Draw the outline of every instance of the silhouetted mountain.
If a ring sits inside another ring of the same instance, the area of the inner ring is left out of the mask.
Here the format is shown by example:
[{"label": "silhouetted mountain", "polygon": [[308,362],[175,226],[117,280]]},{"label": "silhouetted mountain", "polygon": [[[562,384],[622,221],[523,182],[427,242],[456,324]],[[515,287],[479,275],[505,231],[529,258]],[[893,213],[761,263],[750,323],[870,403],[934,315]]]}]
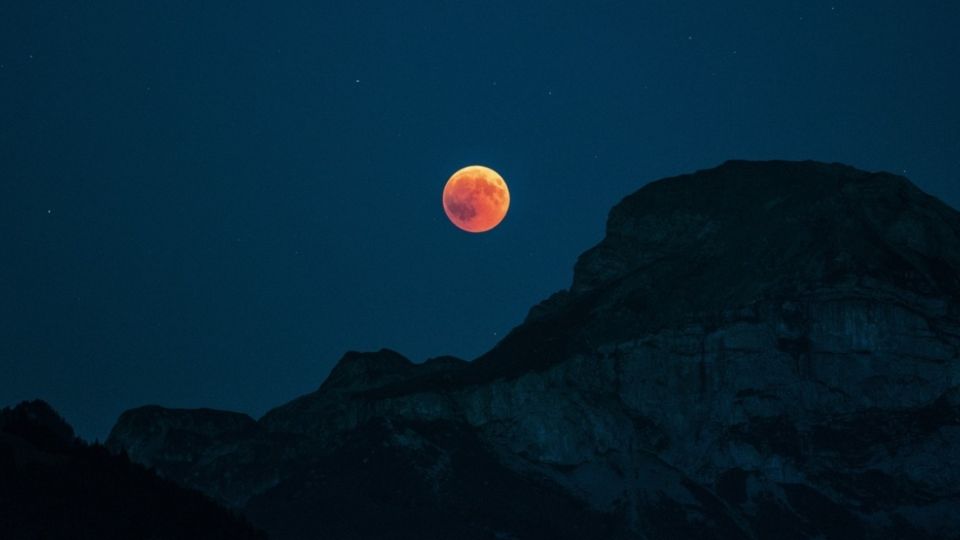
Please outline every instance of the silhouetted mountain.
[{"label": "silhouetted mountain", "polygon": [[258,421],[232,413],[144,408],[123,413],[107,443],[167,477],[240,509],[279,539],[455,538],[478,539],[806,539],[959,538],[960,507],[960,215],[899,176],[813,162],[729,162],[717,168],[651,183],[623,200],[610,213],[605,239],[578,259],[573,284],[532,309],[526,321],[474,363],[447,358],[415,364],[395,352],[347,353],[318,390],[272,410]]},{"label": "silhouetted mountain", "polygon": [[0,537],[5,540],[108,539],[266,539],[266,535],[258,531],[232,512],[218,505],[202,494],[159,478],[141,465],[130,462],[125,455],[113,455],[102,445],[88,445],[74,437],[72,428],[44,401],[31,401],[0,411]]}]

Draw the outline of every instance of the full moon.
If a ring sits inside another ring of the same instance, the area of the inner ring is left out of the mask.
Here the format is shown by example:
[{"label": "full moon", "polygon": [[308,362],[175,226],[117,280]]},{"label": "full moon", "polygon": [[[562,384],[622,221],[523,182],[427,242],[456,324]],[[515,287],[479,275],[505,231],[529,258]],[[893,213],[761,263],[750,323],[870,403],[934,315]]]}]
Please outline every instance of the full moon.
[{"label": "full moon", "polygon": [[446,183],[442,196],[444,211],[451,222],[460,229],[473,233],[487,232],[497,226],[504,218],[509,208],[510,196],[506,183],[498,173],[490,168],[478,165],[465,167],[455,172]]}]

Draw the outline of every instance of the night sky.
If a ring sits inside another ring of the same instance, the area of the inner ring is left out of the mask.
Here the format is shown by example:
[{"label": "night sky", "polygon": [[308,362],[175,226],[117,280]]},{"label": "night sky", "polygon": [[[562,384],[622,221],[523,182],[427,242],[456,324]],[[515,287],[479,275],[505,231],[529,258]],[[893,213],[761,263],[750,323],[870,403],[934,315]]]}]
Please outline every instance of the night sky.
[{"label": "night sky", "polygon": [[[649,0],[629,2],[282,2],[5,2],[0,14],[0,406],[38,397],[50,401],[87,439],[104,438],[121,410],[145,404],[239,410],[256,415],[318,386],[344,351],[394,348],[417,362],[443,353],[474,359],[521,321],[531,305],[570,283],[575,256],[601,239],[606,213],[619,199],[652,180],[717,165],[728,159],[814,159],[898,172],[955,207],[960,206],[960,1],[707,1]],[[475,162],[496,168],[511,187],[511,210],[500,227],[479,236],[458,230],[447,221],[439,199],[445,180],[457,169]]]}]

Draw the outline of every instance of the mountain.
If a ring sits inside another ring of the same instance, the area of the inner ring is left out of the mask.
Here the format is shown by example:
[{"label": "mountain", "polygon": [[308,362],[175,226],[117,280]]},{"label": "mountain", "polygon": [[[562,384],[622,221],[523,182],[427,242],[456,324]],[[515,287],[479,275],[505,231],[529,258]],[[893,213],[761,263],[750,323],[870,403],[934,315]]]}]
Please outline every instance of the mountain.
[{"label": "mountain", "polygon": [[653,182],[624,199],[610,213],[604,239],[577,259],[572,286],[532,308],[525,321],[486,354],[469,363],[448,356],[415,364],[394,351],[348,352],[316,391],[280,406],[258,420],[228,412],[147,407],[124,412],[111,432],[107,446],[243,512],[276,539],[456,538],[465,539],[957,539],[960,522],[960,214],[898,176],[820,162],[729,162],[713,169]]},{"label": "mountain", "polygon": [[6,540],[109,539],[137,540],[226,539],[247,540],[266,539],[266,535],[250,526],[246,521],[197,492],[185,489],[160,478],[140,465],[132,463],[124,456],[114,455],[100,445],[87,445],[75,437],[72,428],[44,401],[31,401],[0,410],[0,536]]}]

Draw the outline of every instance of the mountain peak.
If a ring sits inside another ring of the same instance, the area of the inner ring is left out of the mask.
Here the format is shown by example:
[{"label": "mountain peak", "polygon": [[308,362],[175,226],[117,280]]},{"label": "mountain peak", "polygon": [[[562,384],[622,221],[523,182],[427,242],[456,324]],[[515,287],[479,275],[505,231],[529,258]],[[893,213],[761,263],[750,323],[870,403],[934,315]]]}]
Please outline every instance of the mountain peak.
[{"label": "mountain peak", "polygon": [[48,403],[42,400],[22,401],[14,407],[0,410],[0,431],[12,433],[25,438],[45,448],[52,449],[58,449],[68,447],[76,443],[76,438],[73,429]]},{"label": "mountain peak", "polygon": [[602,288],[627,279],[632,287],[646,290],[649,301],[656,301],[658,290],[689,297],[684,310],[749,303],[780,285],[819,284],[869,276],[926,294],[960,294],[960,255],[955,247],[960,224],[957,212],[917,189],[905,178],[887,173],[868,173],[846,165],[804,161],[728,161],[719,167],[652,182],[619,202],[609,214],[605,239],[579,257],[571,290],[576,294]]},{"label": "mountain peak", "polygon": [[229,510],[217,505],[204,495],[160,478],[154,473],[122,456],[113,455],[100,444],[89,445],[74,437],[72,428],[48,403],[36,400],[0,410],[0,514],[4,538],[146,538],[211,539],[220,538],[262,540],[267,537]]},{"label": "mountain peak", "polygon": [[404,356],[397,352],[386,348],[373,352],[350,351],[344,354],[331,371],[328,377],[321,387],[324,390],[336,389],[356,391],[378,386],[403,378],[414,368],[414,364]]},{"label": "mountain peak", "polygon": [[472,366],[473,380],[488,380],[548,367],[561,358],[595,349],[596,344],[626,339],[643,332],[681,326],[693,320],[722,318],[727,313],[779,298],[796,299],[809,293],[870,296],[882,290],[895,295],[911,294],[926,298],[960,298],[960,213],[918,189],[903,176],[859,170],[847,165],[805,161],[728,161],[718,167],[651,182],[623,199],[609,213],[604,239],[577,258],[571,289],[557,293],[531,309],[526,320]]}]

